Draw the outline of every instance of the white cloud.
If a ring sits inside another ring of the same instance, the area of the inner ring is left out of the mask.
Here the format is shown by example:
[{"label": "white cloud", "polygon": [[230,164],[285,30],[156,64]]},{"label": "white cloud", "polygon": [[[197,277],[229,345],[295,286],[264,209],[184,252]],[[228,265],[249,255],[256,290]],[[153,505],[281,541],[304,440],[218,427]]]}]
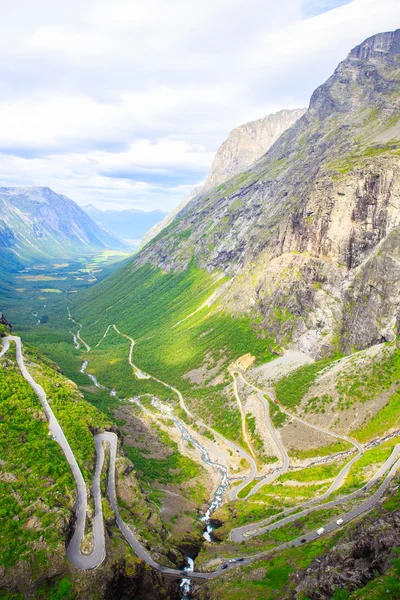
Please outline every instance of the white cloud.
[{"label": "white cloud", "polygon": [[354,0],[342,6],[345,0],[281,0],[278,8],[275,0],[157,0],[70,0],[68,4],[50,0],[15,0],[12,4],[3,2],[0,30],[0,135],[1,185],[48,185],[82,203],[126,205],[170,209],[206,175],[213,153],[232,127],[276,110],[306,105],[313,90],[326,79],[351,48],[369,35],[400,26],[399,0]]}]

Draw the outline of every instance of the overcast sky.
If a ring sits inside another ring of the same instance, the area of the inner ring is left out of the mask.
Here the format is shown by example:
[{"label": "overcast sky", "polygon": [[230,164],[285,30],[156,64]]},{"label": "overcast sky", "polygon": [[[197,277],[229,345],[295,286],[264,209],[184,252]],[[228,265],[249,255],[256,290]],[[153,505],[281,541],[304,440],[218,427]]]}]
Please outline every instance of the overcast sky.
[{"label": "overcast sky", "polygon": [[312,91],[330,76],[339,61],[344,59],[350,49],[372,34],[400,27],[400,0],[201,0],[19,0],[0,0],[0,185],[46,185],[82,204],[91,203],[100,208],[172,209],[196,185],[204,180],[215,152],[233,127],[281,109],[307,106]]}]

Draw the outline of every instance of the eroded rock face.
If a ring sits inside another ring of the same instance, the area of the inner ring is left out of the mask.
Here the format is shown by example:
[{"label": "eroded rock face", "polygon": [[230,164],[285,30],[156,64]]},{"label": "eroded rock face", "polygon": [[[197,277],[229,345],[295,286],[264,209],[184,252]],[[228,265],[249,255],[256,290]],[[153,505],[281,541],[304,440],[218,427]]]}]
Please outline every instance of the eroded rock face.
[{"label": "eroded rock face", "polygon": [[133,598],[137,600],[178,600],[181,596],[179,588],[180,581],[172,578],[168,578],[152,570],[147,569],[144,563],[134,559],[122,559],[113,565],[113,579],[108,583],[103,596],[106,600],[127,600]]},{"label": "eroded rock face", "polygon": [[263,335],[274,338],[280,347],[298,349],[318,358],[339,348],[346,351],[363,348],[394,336],[397,330],[400,287],[398,274],[400,213],[400,66],[400,30],[371,37],[349,53],[326,83],[314,92],[307,112],[279,138],[269,151],[248,170],[208,193],[203,191],[180,214],[180,221],[172,222],[164,235],[147,246],[137,259],[140,264],[148,261],[165,270],[184,270],[194,257],[199,265],[208,271],[219,270],[232,277],[230,283],[222,287],[217,299],[220,307],[233,314],[248,314],[258,323]]},{"label": "eroded rock face", "polygon": [[277,139],[305,113],[307,109],[296,109],[292,110],[284,110],[244,124],[231,131],[227,139],[222,143],[215,156],[209,175],[206,180],[203,191],[217,186],[234,176],[244,171],[263,155],[275,143]]},{"label": "eroded rock face", "polygon": [[331,598],[338,587],[351,591],[361,588],[369,582],[385,572],[391,566],[392,550],[400,545],[400,512],[396,512],[379,517],[373,524],[366,527],[360,524],[352,534],[347,536],[330,551],[326,555],[314,560],[302,575],[296,587],[294,598],[301,598],[302,594],[311,600],[327,600]]}]

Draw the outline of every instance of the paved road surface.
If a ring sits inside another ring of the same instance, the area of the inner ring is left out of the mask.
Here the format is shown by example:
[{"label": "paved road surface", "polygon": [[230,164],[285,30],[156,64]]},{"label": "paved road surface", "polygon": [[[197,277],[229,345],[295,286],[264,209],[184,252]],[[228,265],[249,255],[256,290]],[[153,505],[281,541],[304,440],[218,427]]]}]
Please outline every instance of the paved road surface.
[{"label": "paved road surface", "polygon": [[[172,391],[178,396],[180,406],[188,416],[200,426],[208,430],[212,435],[220,440],[224,444],[236,452],[237,455],[247,460],[250,466],[250,473],[238,487],[233,490],[237,493],[251,482],[257,474],[257,467],[255,461],[251,455],[240,446],[227,439],[208,425],[198,419],[188,408],[185,403],[181,392],[176,388],[152,375],[146,374],[147,378],[151,378]],[[123,333],[114,325],[113,326],[116,332],[131,341],[129,356],[129,363],[136,372],[141,370],[132,362],[132,353],[135,342],[131,337]]]},{"label": "paved road surface", "polygon": [[325,494],[302,504],[286,510],[279,514],[270,517],[262,521],[243,526],[239,528],[232,529],[230,536],[233,541],[239,543],[245,540],[282,527],[303,517],[315,511],[323,510],[337,507],[361,496],[378,482],[396,462],[400,453],[400,444],[397,444],[394,448],[391,455],[373,476],[368,483],[356,491],[326,503],[322,503],[332,492],[327,491]]},{"label": "paved road surface", "polygon": [[2,348],[0,351],[0,358],[7,352],[9,348],[9,344],[8,337],[3,337],[2,339],[1,337],[2,343]]},{"label": "paved road surface", "polygon": [[[79,569],[90,569],[99,566],[105,557],[104,523],[102,514],[100,481],[104,458],[104,444],[108,445],[110,453],[110,463],[108,477],[108,494],[111,506],[114,511],[119,528],[127,541],[141,559],[158,571],[171,576],[198,579],[211,579],[224,574],[229,570],[246,565],[256,560],[263,559],[284,549],[301,545],[303,539],[310,541],[319,537],[315,531],[279,546],[268,552],[262,552],[251,556],[238,563],[229,563],[226,570],[218,569],[212,573],[194,572],[190,573],[162,566],[155,561],[120,516],[116,495],[115,482],[115,464],[118,442],[117,436],[113,433],[107,432],[95,436],[97,459],[92,489],[95,505],[95,514],[93,522],[93,548],[91,554],[83,554],[80,548],[84,533],[86,517],[87,501],[86,485],[79,467],[62,429],[57,420],[48,402],[44,390],[31,376],[24,363],[21,339],[15,335],[2,338],[1,358],[9,348],[9,340],[15,342],[17,362],[23,376],[38,396],[49,422],[50,433],[60,445],[71,468],[77,486],[76,520],[74,533],[67,550],[68,559]],[[375,481],[390,469],[384,480],[376,492],[364,502],[352,510],[342,515],[343,522],[346,523],[371,509],[382,497],[400,465],[400,460],[396,460],[400,451],[400,444],[396,446],[391,456],[375,475]],[[340,527],[334,521],[324,526],[324,535]],[[364,490],[360,490],[351,495],[355,497],[362,494]],[[172,389],[182,398],[180,392],[167,384],[163,384]],[[332,503],[338,503],[346,500],[340,499]],[[279,526],[275,524],[269,529]],[[215,432],[218,437],[225,439]],[[369,486],[374,484],[370,481]]]}]

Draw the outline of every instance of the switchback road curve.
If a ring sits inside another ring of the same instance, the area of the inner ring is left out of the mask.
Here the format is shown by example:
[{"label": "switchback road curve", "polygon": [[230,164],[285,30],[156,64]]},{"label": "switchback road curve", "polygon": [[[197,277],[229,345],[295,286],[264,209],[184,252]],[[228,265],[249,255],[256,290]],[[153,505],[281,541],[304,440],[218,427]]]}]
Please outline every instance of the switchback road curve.
[{"label": "switchback road curve", "polygon": [[[35,381],[25,366],[22,350],[22,344],[19,337],[10,335],[2,338],[2,347],[0,357],[4,356],[9,349],[9,341],[14,341],[16,348],[16,360],[22,375],[38,396],[49,423],[49,429],[51,434],[61,447],[73,473],[77,489],[76,518],[74,533],[67,549],[67,557],[77,568],[85,570],[99,566],[105,558],[105,546],[104,523],[102,514],[100,480],[105,454],[104,446],[107,446],[110,456],[107,490],[109,499],[118,525],[126,540],[140,558],[159,572],[179,578],[208,579],[223,575],[228,570],[249,564],[253,561],[265,558],[284,549],[301,545],[303,539],[310,541],[319,537],[315,531],[278,546],[266,552],[261,552],[245,558],[239,563],[229,563],[226,570],[218,569],[212,573],[196,572],[189,573],[161,565],[154,560],[120,516],[116,495],[115,478],[115,466],[118,444],[118,437],[113,432],[105,432],[94,436],[97,458],[95,472],[92,485],[92,490],[95,506],[95,515],[93,521],[93,541],[91,554],[81,552],[81,546],[84,535],[88,495],[86,485],[78,464],[63,431],[50,406],[43,388]],[[400,460],[396,460],[400,450],[400,445],[396,445],[391,457],[380,469],[379,476],[382,476],[390,469],[377,491],[363,503],[342,516],[343,522],[346,523],[371,509],[382,497],[400,465]],[[325,534],[339,528],[335,521],[324,526]],[[183,398],[179,391],[164,383],[178,395],[184,406]],[[362,490],[353,494],[362,494]],[[220,438],[225,439],[215,432]]]}]

